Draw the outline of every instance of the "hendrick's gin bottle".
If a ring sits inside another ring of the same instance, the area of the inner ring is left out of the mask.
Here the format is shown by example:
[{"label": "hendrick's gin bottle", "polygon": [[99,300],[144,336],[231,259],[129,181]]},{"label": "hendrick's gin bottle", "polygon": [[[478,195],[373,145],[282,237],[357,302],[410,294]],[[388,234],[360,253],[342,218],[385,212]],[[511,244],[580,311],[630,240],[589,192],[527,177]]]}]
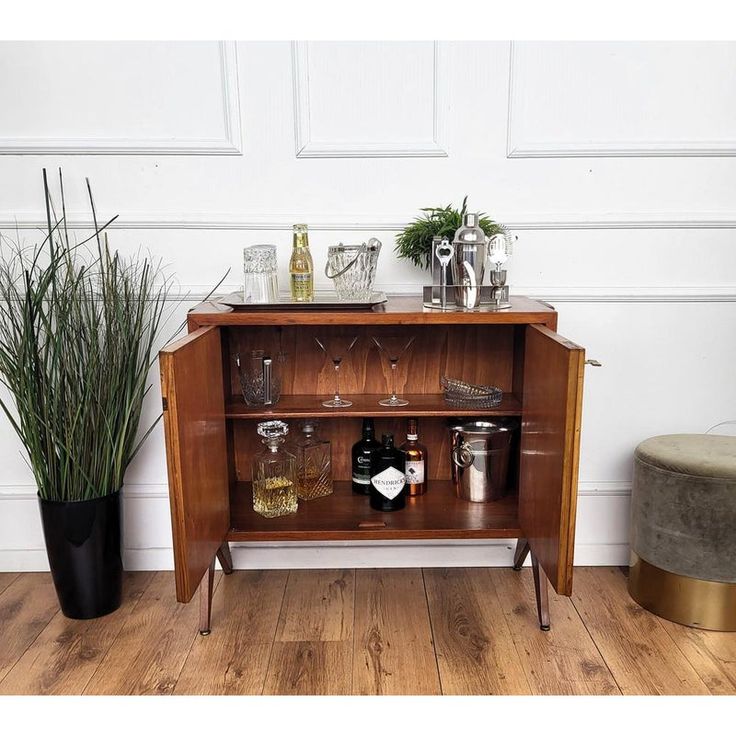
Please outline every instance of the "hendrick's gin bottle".
[{"label": "hendrick's gin bottle", "polygon": [[394,439],[392,434],[384,434],[382,438],[382,447],[375,451],[371,468],[370,491],[370,507],[380,511],[394,511],[405,507],[406,487],[405,460],[404,452],[394,447]]}]

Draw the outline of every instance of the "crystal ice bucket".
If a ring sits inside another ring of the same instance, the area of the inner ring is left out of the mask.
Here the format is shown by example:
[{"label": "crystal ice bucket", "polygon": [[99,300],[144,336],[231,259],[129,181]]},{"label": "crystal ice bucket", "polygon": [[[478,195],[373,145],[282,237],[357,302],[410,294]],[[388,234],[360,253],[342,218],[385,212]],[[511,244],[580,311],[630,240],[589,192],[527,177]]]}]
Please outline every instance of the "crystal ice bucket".
[{"label": "crystal ice bucket", "polygon": [[377,238],[371,238],[368,242],[361,245],[345,245],[341,243],[334,246],[329,246],[325,274],[334,284],[338,299],[342,301],[366,301],[370,299],[373,289],[378,258],[382,244]]}]

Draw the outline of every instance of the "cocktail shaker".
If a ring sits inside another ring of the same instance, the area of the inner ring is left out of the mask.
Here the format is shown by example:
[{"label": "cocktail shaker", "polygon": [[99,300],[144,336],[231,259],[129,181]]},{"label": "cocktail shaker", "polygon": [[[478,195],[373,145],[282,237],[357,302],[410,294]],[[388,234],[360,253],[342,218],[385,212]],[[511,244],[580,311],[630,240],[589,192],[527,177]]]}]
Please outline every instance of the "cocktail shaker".
[{"label": "cocktail shaker", "polygon": [[468,213],[464,217],[462,226],[456,231],[453,242],[454,248],[454,257],[452,263],[452,276],[455,287],[456,301],[457,306],[470,309],[478,307],[481,299],[481,287],[483,282],[488,251],[485,234],[479,225],[479,216],[475,213]]}]

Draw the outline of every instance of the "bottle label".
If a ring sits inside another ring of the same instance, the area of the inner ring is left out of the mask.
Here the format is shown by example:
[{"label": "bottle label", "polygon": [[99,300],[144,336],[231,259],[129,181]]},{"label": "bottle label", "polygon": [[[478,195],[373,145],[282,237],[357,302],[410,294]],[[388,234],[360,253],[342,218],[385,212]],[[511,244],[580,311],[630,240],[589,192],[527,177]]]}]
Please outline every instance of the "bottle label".
[{"label": "bottle label", "polygon": [[424,460],[417,461],[406,461],[406,483],[413,485],[418,485],[424,483],[425,473]]},{"label": "bottle label", "polygon": [[292,298],[298,301],[303,300],[311,300],[313,295],[313,278],[312,274],[298,273],[291,273],[291,286]]},{"label": "bottle label", "polygon": [[406,475],[398,469],[394,467],[389,467],[371,478],[371,483],[381,495],[390,500],[396,498],[404,488],[406,481]]},{"label": "bottle label", "polygon": [[362,485],[370,485],[370,457],[358,456],[355,460],[352,477],[354,483]]}]

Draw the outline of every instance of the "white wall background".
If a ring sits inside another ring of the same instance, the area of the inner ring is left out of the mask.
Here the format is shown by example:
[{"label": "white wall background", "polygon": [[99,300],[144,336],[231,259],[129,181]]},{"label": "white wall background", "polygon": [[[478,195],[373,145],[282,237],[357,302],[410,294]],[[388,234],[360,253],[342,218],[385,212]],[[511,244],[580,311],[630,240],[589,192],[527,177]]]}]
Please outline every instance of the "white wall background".
[{"label": "white wall background", "polygon": [[[736,44],[732,43],[216,43],[0,43],[0,228],[32,240],[43,223],[41,169],[63,167],[71,218],[82,227],[90,223],[84,196],[84,176],[90,176],[101,216],[120,213],[111,241],[124,253],[144,246],[171,264],[192,304],[231,267],[227,286],[238,287],[242,245],[277,242],[286,268],[292,222],[308,222],[317,263],[322,263],[328,244],[377,236],[385,243],[377,279],[387,292],[416,291],[426,276],[391,255],[395,233],[423,206],[459,202],[467,192],[471,205],[506,223],[520,236],[509,276],[514,292],[543,297],[559,308],[561,333],[585,346],[605,367],[588,370],[585,393],[576,561],[580,564],[619,564],[627,562],[627,519],[633,447],[644,437],[666,432],[702,432],[720,421],[736,418],[735,344],[736,292],[736,94]],[[508,564],[511,552],[507,544],[258,545],[235,551],[240,566]],[[129,569],[172,566],[163,435],[160,425],[128,473],[125,494],[125,558]],[[0,421],[0,569],[44,569],[46,562],[32,479],[8,423]],[[154,415],[159,401],[157,383],[147,414]]]}]

